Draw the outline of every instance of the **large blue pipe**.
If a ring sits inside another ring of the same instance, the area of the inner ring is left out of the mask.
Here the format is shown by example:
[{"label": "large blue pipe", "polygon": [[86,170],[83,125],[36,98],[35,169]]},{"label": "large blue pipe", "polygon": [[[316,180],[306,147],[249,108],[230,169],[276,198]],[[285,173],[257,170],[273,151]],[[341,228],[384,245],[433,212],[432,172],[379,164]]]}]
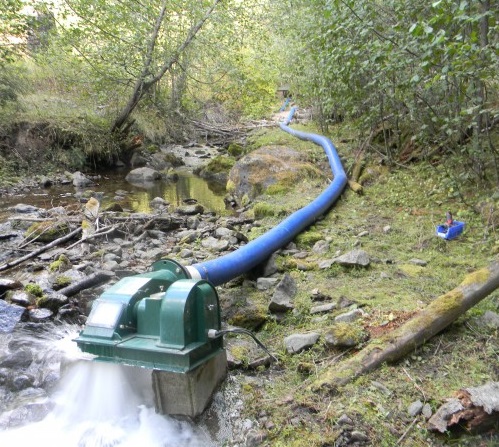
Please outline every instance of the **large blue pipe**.
[{"label": "large blue pipe", "polygon": [[292,214],[268,232],[235,251],[216,259],[192,265],[188,269],[193,278],[201,278],[209,281],[215,286],[220,285],[250,270],[270,257],[272,253],[288,244],[301,232],[313,223],[333,205],[342,192],[347,182],[347,178],[341,162],[334,145],[328,138],[315,134],[296,131],[288,126],[297,108],[292,108],[285,122],[280,124],[282,130],[300,139],[311,141],[318,145],[322,146],[328,158],[333,176],[333,181],[314,201]]}]

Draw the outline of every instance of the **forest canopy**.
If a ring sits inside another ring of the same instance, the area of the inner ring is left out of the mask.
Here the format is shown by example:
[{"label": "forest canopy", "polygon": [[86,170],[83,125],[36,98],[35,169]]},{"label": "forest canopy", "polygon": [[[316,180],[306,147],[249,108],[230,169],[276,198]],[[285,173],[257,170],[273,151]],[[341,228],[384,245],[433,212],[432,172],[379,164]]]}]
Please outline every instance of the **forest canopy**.
[{"label": "forest canopy", "polygon": [[[261,0],[249,2],[237,0],[154,0],[144,3],[131,0],[97,1],[80,0],[36,1],[2,0],[0,34],[2,58],[0,68],[0,112],[11,119],[37,105],[41,96],[50,103],[66,101],[78,110],[78,115],[114,133],[127,133],[132,125],[150,140],[161,140],[175,133],[173,123],[186,118],[236,121],[268,117],[280,104],[275,90],[282,84],[288,85],[295,101],[302,107],[312,107],[316,119],[325,132],[332,124],[348,121],[357,128],[363,148],[376,150],[389,162],[405,162],[414,158],[430,158],[462,148],[478,176],[486,176],[485,159],[498,159],[490,134],[497,124],[498,107],[497,88],[497,21],[490,0],[389,1],[313,0],[306,2]],[[50,115],[52,111],[46,106],[43,113]]]}]

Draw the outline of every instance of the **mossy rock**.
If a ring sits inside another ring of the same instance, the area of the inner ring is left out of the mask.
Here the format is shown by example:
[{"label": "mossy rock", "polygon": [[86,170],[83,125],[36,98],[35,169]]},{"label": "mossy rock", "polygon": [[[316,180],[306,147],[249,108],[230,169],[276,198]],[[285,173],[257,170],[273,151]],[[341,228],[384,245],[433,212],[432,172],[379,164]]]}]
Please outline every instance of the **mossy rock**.
[{"label": "mossy rock", "polygon": [[55,240],[68,234],[71,230],[69,226],[66,222],[56,221],[45,221],[33,223],[26,231],[24,237],[28,240],[33,240],[35,239],[40,242],[49,243]]},{"label": "mossy rock", "polygon": [[228,319],[228,323],[234,326],[252,330],[255,330],[262,326],[267,320],[267,313],[266,308],[257,306],[247,306],[249,307],[239,309]]},{"label": "mossy rock", "polygon": [[307,231],[298,235],[295,239],[298,245],[308,247],[310,247],[320,240],[324,239],[323,235],[320,232],[311,230],[313,231]]},{"label": "mossy rock", "polygon": [[43,296],[43,291],[41,287],[37,284],[29,283],[24,288],[25,291],[30,294],[34,296],[39,298]]},{"label": "mossy rock", "polygon": [[71,262],[67,256],[63,254],[61,254],[58,259],[51,263],[49,267],[49,271],[52,272],[62,272],[70,269],[72,266]]},{"label": "mossy rock", "polygon": [[195,171],[195,173],[205,179],[210,179],[222,183],[226,184],[228,180],[229,173],[231,169],[235,163],[234,159],[226,156],[218,156],[210,160],[208,164],[200,169]]},{"label": "mossy rock", "polygon": [[252,199],[263,193],[270,187],[277,184],[283,186],[273,187],[280,191],[284,188],[293,186],[298,182],[304,179],[318,178],[323,176],[322,172],[315,166],[308,162],[303,154],[293,149],[283,146],[273,146],[269,147],[263,147],[246,155],[238,160],[230,171],[229,176],[229,180],[231,183],[231,192],[240,197],[247,195]]},{"label": "mossy rock", "polygon": [[354,347],[367,340],[368,336],[361,326],[356,325],[358,324],[340,322],[335,324],[325,335],[324,339],[327,345],[331,347],[347,348]]},{"label": "mossy rock", "polygon": [[72,279],[70,277],[63,275],[58,275],[55,279],[53,285],[53,286],[55,290],[59,290],[70,285],[72,283]]}]

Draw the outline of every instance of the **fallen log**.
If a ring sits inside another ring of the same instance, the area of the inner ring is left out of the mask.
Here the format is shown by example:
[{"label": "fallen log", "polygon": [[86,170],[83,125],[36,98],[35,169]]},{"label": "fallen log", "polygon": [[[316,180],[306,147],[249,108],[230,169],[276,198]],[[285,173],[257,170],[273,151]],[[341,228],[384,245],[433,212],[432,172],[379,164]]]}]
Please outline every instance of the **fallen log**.
[{"label": "fallen log", "polygon": [[467,275],[459,286],[436,299],[417,315],[394,331],[373,341],[351,358],[322,372],[312,385],[312,389],[316,391],[334,392],[350,381],[386,363],[394,362],[402,358],[443,330],[460,316],[499,287],[499,262],[496,261],[487,268],[484,268]]},{"label": "fallen log", "polygon": [[33,258],[42,253],[71,239],[77,235],[81,230],[80,226],[66,235],[51,242],[43,246],[38,249],[33,251],[22,257],[6,263],[0,266],[0,271],[3,271],[18,265],[25,261]]},{"label": "fallen log", "polygon": [[432,431],[436,431],[444,433],[450,429],[457,428],[463,428],[470,433],[477,434],[499,426],[499,382],[490,382],[482,386],[466,388],[460,390],[456,393],[456,397],[448,399],[435,413],[428,422],[428,428]]},{"label": "fallen log", "polygon": [[101,271],[91,275],[79,282],[68,286],[62,289],[58,290],[58,292],[68,297],[74,296],[81,291],[97,286],[106,282],[113,278],[115,276],[114,272],[110,271]]}]

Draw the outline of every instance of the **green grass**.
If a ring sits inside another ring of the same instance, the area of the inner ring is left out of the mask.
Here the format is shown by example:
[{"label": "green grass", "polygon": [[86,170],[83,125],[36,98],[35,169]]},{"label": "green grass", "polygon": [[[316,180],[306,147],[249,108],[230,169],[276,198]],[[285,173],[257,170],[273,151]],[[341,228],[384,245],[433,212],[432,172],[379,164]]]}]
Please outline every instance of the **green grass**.
[{"label": "green grass", "polygon": [[[408,418],[407,407],[416,399],[429,403],[434,411],[459,388],[482,385],[489,380],[499,380],[496,365],[499,359],[497,330],[477,327],[473,319],[488,310],[499,311],[499,291],[495,291],[442,332],[394,365],[386,365],[349,383],[336,395],[311,392],[309,385],[324,371],[352,355],[355,350],[343,351],[330,349],[319,343],[308,351],[289,356],[284,350],[282,340],[289,334],[316,330],[324,334],[331,325],[335,312],[321,319],[308,313],[313,304],[311,289],[316,289],[336,300],[343,296],[357,303],[368,314],[363,325],[376,327],[392,320],[396,323],[406,313],[421,310],[436,298],[459,285],[467,273],[488,265],[497,258],[498,246],[496,229],[474,204],[490,201],[497,207],[499,198],[491,199],[492,185],[477,187],[473,181],[460,183],[458,195],[448,176],[448,170],[422,163],[405,168],[381,169],[372,161],[374,175],[365,177],[363,196],[346,189],[330,212],[296,239],[299,248],[309,252],[308,257],[301,261],[314,265],[319,261],[355,249],[364,249],[371,258],[370,267],[350,269],[334,265],[329,269],[298,270],[299,263],[291,257],[278,256],[278,265],[293,276],[298,286],[295,309],[280,322],[270,320],[257,335],[281,359],[281,366],[268,372],[256,373],[262,379],[248,391],[245,400],[248,416],[258,419],[262,414],[274,424],[263,446],[299,446],[305,438],[309,447],[335,445],[340,432],[336,422],[343,413],[354,419],[354,427],[369,436],[372,445],[391,446],[409,429],[400,446],[473,445],[477,438],[470,436],[455,439],[430,433],[422,416],[409,428],[413,418]],[[263,201],[291,212],[321,193],[325,186],[307,180],[277,195],[264,195],[257,198],[260,208]],[[466,230],[458,239],[448,242],[434,235],[436,225],[445,221],[446,210],[451,210],[455,218],[466,222]],[[303,142],[269,130],[257,135],[258,144],[284,144],[309,150]],[[331,242],[326,255],[314,255],[310,249],[319,238]],[[351,163],[355,147],[337,145],[344,162]],[[275,217],[261,214],[262,232],[280,222]],[[389,397],[372,386],[372,381],[380,382],[392,392]],[[427,261],[426,267],[416,266],[410,261],[415,258]],[[366,230],[367,236],[358,236]]]}]

